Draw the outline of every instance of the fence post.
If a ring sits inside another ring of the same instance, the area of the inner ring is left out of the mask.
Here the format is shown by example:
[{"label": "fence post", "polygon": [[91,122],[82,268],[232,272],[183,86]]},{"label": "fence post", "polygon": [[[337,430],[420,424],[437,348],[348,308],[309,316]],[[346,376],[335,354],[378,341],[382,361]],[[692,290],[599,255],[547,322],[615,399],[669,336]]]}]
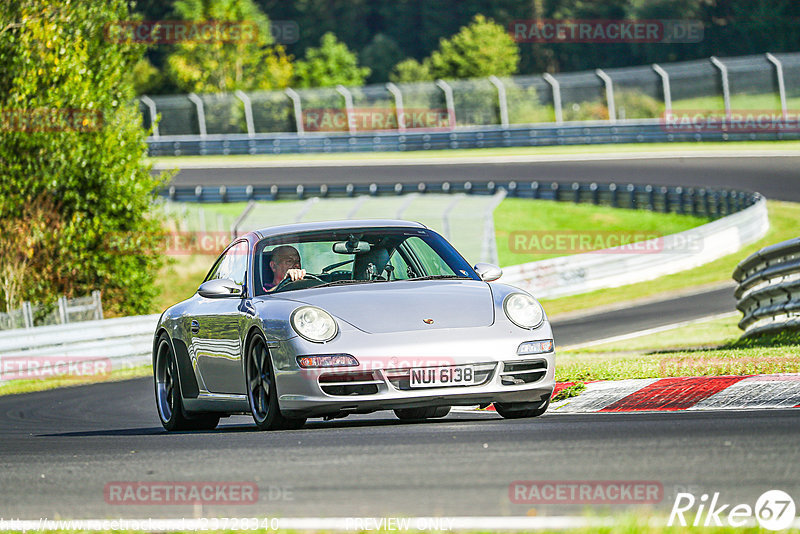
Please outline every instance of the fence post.
[{"label": "fence post", "polygon": [[596,69],[596,74],[603,81],[605,85],[607,104],[609,116],[609,121],[612,125],[616,123],[616,110],[614,97],[613,82],[610,76],[606,72],[601,69]]},{"label": "fence post", "polygon": [[155,102],[151,98],[146,95],[141,95],[140,100],[147,106],[150,117],[152,129],[152,135],[153,139],[159,139],[159,131],[157,121],[157,111]]},{"label": "fence post", "polygon": [[67,312],[67,304],[65,296],[59,297],[57,302],[58,306],[58,311],[60,322],[60,324],[68,324],[69,320]]},{"label": "fence post", "polygon": [[24,301],[22,304],[22,309],[24,326],[27,330],[27,328],[32,328],[34,324],[33,323],[32,308],[30,302]]},{"label": "fence post", "polygon": [[390,82],[384,87],[393,95],[395,102],[395,106],[396,118],[399,132],[405,132],[406,130],[404,110],[403,99],[401,89],[395,84]]},{"label": "fence post", "polygon": [[248,137],[254,137],[255,133],[254,126],[251,101],[246,93],[240,90],[236,90],[235,94],[242,102],[244,106],[245,118]]},{"label": "fence post", "polygon": [[672,106],[671,87],[669,75],[659,64],[653,64],[652,67],[657,74],[661,77],[665,108],[665,114],[670,114],[672,111]]},{"label": "fence post", "polygon": [[298,93],[294,90],[290,88],[285,89],[285,94],[292,100],[297,134],[301,136],[304,135],[304,129],[302,115],[302,105],[300,97]]},{"label": "fence post", "polygon": [[783,67],[781,61],[771,53],[767,53],[766,58],[775,66],[778,85],[779,95],[781,103],[782,115],[785,121],[788,116],[788,110],[784,74]]},{"label": "fence post", "polygon": [[96,311],[96,320],[104,320],[103,312],[101,296],[101,291],[97,290],[92,291],[92,296]]},{"label": "fence post", "polygon": [[336,86],[336,91],[344,97],[346,115],[348,126],[348,130],[351,135],[356,134],[356,129],[353,105],[352,93],[343,85],[340,84]]},{"label": "fence post", "polygon": [[454,104],[454,100],[453,96],[452,87],[443,80],[440,79],[435,82],[436,86],[440,88],[444,92],[446,105],[448,112],[448,116],[450,124],[450,129],[454,129],[456,126],[456,118]]},{"label": "fence post", "polygon": [[195,104],[197,111],[198,126],[199,130],[199,134],[201,138],[205,138],[207,136],[206,123],[205,118],[203,101],[197,94],[193,93],[189,93],[188,98]]},{"label": "fence post", "polygon": [[507,101],[506,91],[503,82],[496,76],[492,75],[487,79],[496,87],[498,95],[498,101],[500,116],[500,120],[502,128],[509,128],[509,123]]},{"label": "fence post", "polygon": [[551,87],[552,91],[556,124],[563,124],[563,115],[561,95],[560,84],[554,76],[548,73],[544,73],[543,78]]},{"label": "fence post", "polygon": [[710,60],[712,63],[720,72],[725,110],[727,118],[731,116],[731,111],[730,90],[728,72],[727,68],[716,56],[711,56]]}]

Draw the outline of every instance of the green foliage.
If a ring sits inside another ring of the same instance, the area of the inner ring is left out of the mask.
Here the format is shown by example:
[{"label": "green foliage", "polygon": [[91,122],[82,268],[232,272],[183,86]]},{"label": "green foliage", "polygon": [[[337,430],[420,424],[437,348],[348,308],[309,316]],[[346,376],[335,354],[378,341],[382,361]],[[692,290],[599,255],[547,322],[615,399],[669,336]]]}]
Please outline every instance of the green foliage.
[{"label": "green foliage", "polygon": [[295,75],[296,85],[300,87],[332,87],[337,85],[354,86],[362,85],[370,72],[370,68],[358,66],[358,57],[343,43],[339,42],[331,31],[322,36],[319,48],[310,48],[306,50],[305,59],[297,61],[295,65]]},{"label": "green foliage", "polygon": [[433,80],[433,76],[430,70],[429,60],[421,63],[411,57],[402,61],[395,65],[389,77],[392,82],[399,83],[407,83]]},{"label": "green foliage", "polygon": [[182,91],[201,93],[283,88],[287,87],[292,75],[291,57],[287,56],[282,46],[270,46],[273,42],[268,17],[263,14],[252,0],[178,0],[174,6],[179,20],[204,21],[210,20],[242,23],[240,37],[226,41],[222,39],[210,42],[188,40],[177,43],[174,50],[167,60],[169,76]]},{"label": "green foliage", "polygon": [[664,103],[646,94],[632,90],[619,90],[615,92],[614,102],[616,106],[617,118],[626,119],[655,118],[662,117],[665,110]]},{"label": "green foliage", "polygon": [[154,279],[162,260],[158,251],[160,223],[151,216],[155,189],[162,184],[162,178],[152,176],[143,161],[146,134],[134,98],[131,72],[142,55],[142,47],[116,43],[104,38],[105,25],[130,18],[125,0],[110,0],[100,3],[66,1],[54,4],[45,0],[24,0],[0,4],[0,108],[3,112],[0,143],[0,265],[4,266],[0,280],[3,307],[17,307],[22,300],[45,302],[61,294],[79,296],[101,288],[105,309],[112,314],[145,312],[155,294]]},{"label": "green foliage", "polygon": [[463,28],[450,39],[441,39],[438,50],[430,56],[430,70],[435,78],[462,78],[485,77],[492,75],[507,76],[516,72],[519,61],[519,48],[504,27],[480,15],[476,15],[472,22]]},{"label": "green foliage", "polygon": [[134,89],[137,95],[145,94],[150,92],[154,89],[161,86],[164,82],[163,76],[160,71],[153,66],[146,58],[142,58],[133,66],[133,77]]},{"label": "green foliage", "polygon": [[378,33],[366,47],[361,51],[359,55],[361,63],[371,69],[369,82],[377,81],[378,82],[387,80],[394,65],[399,61],[403,59],[404,55],[396,41],[382,33]]}]

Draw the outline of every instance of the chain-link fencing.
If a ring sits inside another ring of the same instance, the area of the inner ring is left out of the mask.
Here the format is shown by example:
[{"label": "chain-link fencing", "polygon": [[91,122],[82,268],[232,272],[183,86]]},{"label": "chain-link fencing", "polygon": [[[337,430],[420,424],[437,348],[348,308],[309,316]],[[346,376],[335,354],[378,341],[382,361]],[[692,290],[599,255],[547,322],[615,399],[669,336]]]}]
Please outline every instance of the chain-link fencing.
[{"label": "chain-link fencing", "polygon": [[399,132],[450,130],[484,127],[589,121],[616,122],[664,119],[668,111],[706,115],[752,111],[794,113],[800,108],[800,53],[708,59],[667,64],[545,75],[373,85],[358,87],[334,87],[230,94],[143,96],[140,101],[144,127],[150,128],[159,116],[152,138],[175,136],[216,136],[230,134],[320,133]]}]

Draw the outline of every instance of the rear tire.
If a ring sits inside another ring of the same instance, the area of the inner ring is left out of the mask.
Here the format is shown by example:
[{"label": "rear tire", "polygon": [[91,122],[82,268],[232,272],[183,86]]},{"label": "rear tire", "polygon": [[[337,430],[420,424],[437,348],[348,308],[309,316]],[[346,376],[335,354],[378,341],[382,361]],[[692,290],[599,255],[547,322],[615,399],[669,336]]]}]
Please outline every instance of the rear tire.
[{"label": "rear tire", "polygon": [[162,335],[159,339],[154,366],[154,385],[157,410],[162,426],[168,431],[193,430],[212,430],[218,425],[220,417],[214,414],[201,414],[194,416],[188,415],[183,406],[176,359],[170,343],[166,335]]},{"label": "rear tire", "polygon": [[394,412],[397,417],[402,420],[419,420],[435,418],[443,418],[449,414],[451,407],[446,406],[432,407],[409,408],[403,409],[395,409]]},{"label": "rear tire", "polygon": [[494,403],[495,410],[504,418],[509,419],[531,418],[543,415],[549,407],[550,400],[549,399],[537,408],[518,408],[518,404],[511,403],[507,404],[498,403]]}]

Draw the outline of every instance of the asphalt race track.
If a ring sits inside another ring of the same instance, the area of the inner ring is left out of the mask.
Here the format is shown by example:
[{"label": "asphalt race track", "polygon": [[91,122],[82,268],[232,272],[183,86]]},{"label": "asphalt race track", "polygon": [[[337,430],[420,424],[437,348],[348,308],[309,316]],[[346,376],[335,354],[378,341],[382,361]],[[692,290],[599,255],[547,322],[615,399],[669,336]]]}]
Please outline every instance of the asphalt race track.
[{"label": "asphalt race track", "polygon": [[[540,514],[582,514],[583,504],[541,505],[512,503],[508,485],[515,481],[579,480],[650,481],[663,485],[662,501],[655,506],[668,514],[677,491],[721,493],[722,502],[751,504],[767,489],[780,489],[795,495],[800,491],[800,449],[796,446],[800,410],[749,412],[698,412],[571,415],[546,414],[539,419],[507,421],[492,412],[455,413],[442,420],[420,423],[400,423],[390,412],[326,422],[315,420],[299,431],[258,432],[247,417],[236,417],[210,432],[167,434],[161,429],[156,416],[150,378],[6,397],[1,400],[0,495],[3,517],[41,518],[176,517],[214,516],[229,517],[278,516],[309,517],[457,515],[526,515],[532,507]],[[256,483],[258,487],[257,504],[213,506],[198,509],[184,505],[107,505],[104,490],[109,482],[219,481]]]},{"label": "asphalt race track", "polygon": [[[226,418],[216,431],[170,434],[163,431],[156,415],[151,378],[0,397],[0,518],[254,517],[275,516],[307,517],[468,515],[472,516],[582,514],[586,508],[583,504],[529,504],[513,502],[508,486],[515,481],[652,481],[664,488],[656,508],[668,513],[678,492],[720,494],[721,503],[753,503],[765,490],[780,489],[796,496],[800,490],[800,449],[797,444],[800,410],[650,413],[546,414],[538,419],[509,421],[492,412],[453,412],[445,419],[419,423],[400,422],[389,412],[332,421],[311,420],[301,431],[257,432],[248,417]],[[800,201],[799,157],[773,158],[714,158],[588,162],[390,166],[211,169],[184,170],[174,180],[182,184],[346,182],[507,178],[518,180],[586,180],[731,187],[762,191],[768,198]],[[730,287],[582,318],[554,322],[555,336],[562,346],[734,309]],[[122,505],[107,503],[107,483],[223,481],[256,484],[259,497],[254,505],[219,504],[203,507],[142,503]]]},{"label": "asphalt race track", "polygon": [[391,183],[416,180],[432,182],[497,179],[523,181],[586,181],[705,187],[725,187],[760,192],[768,198],[800,202],[800,156],[782,156],[778,157],[698,157],[584,161],[546,161],[503,163],[431,164],[417,163],[413,165],[373,165],[363,161],[355,165],[320,166],[316,165],[284,167],[194,168],[182,169],[171,182],[176,185],[241,185],[302,184]]}]

